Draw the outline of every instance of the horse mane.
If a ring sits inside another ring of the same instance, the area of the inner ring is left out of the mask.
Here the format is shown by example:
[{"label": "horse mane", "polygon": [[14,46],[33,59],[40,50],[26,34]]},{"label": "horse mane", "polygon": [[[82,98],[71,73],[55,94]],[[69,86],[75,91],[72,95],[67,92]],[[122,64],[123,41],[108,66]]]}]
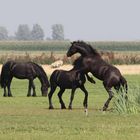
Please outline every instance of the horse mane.
[{"label": "horse mane", "polygon": [[77,44],[81,47],[88,51],[89,52],[90,52],[95,55],[99,55],[100,57],[100,55],[96,49],[91,46],[92,45],[85,43],[87,42],[81,41],[77,40],[79,41],[75,41],[71,43],[73,44]]}]

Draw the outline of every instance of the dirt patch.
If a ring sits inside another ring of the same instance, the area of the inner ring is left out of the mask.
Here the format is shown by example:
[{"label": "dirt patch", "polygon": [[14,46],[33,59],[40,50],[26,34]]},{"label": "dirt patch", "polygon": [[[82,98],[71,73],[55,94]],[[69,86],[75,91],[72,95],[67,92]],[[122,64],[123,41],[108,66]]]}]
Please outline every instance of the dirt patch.
[{"label": "dirt patch", "polygon": [[129,75],[134,74],[140,74],[140,65],[116,65],[116,67],[120,70],[122,74],[131,74]]},{"label": "dirt patch", "polygon": [[[131,75],[132,74],[140,74],[140,65],[116,65],[116,67],[120,70],[122,74],[127,74]],[[47,74],[51,74],[54,70],[58,69],[69,70],[74,66],[70,65],[64,65],[58,68],[51,68],[51,66],[49,65],[43,65],[43,67],[45,70]]]}]

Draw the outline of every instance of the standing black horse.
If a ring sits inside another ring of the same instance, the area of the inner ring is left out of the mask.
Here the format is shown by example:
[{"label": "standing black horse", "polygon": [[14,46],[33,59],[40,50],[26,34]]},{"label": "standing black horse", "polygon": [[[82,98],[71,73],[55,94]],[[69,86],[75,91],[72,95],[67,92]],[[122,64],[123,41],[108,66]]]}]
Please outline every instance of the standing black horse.
[{"label": "standing black horse", "polygon": [[10,88],[11,82],[13,77],[15,77],[19,79],[28,79],[29,81],[28,92],[27,96],[31,96],[31,88],[33,89],[33,94],[32,96],[36,96],[35,86],[33,81],[37,76],[41,83],[41,88],[42,96],[47,96],[48,89],[49,85],[49,82],[46,74],[42,67],[36,64],[37,63],[29,62],[23,62],[7,61],[2,67],[0,83],[2,88],[4,88],[4,92],[3,96],[7,96],[6,90],[6,86],[8,90],[8,95],[9,97],[12,96]]},{"label": "standing black horse", "polygon": [[[76,88],[80,88],[85,94],[85,96],[83,104],[86,110],[88,105],[87,102],[88,98],[88,94],[87,90],[86,90],[84,85],[86,80],[85,76],[86,75],[78,72],[76,71],[80,70],[76,68],[78,67],[74,67],[74,68],[68,71],[62,70],[55,70],[52,74],[50,78],[50,83],[51,89],[49,95],[48,93],[49,101],[49,109],[53,109],[52,100],[51,101],[52,97],[53,93],[54,93],[57,86],[60,87],[60,90],[58,94],[60,105],[61,103],[61,109],[65,109],[66,108],[64,103],[62,99],[62,94],[64,93],[65,89],[72,89],[71,94],[69,106],[69,109],[72,109],[72,103],[74,96],[74,95]],[[89,74],[86,74],[87,78],[91,83],[95,83],[95,82],[92,78],[87,75]]]},{"label": "standing black horse", "polygon": [[104,111],[107,109],[110,102],[112,98],[114,93],[111,91],[112,87],[113,87],[118,91],[120,88],[121,90],[121,84],[125,89],[127,94],[127,82],[123,76],[121,74],[119,70],[115,67],[109,64],[102,59],[100,55],[96,50],[97,49],[92,48],[92,46],[82,41],[74,41],[70,47],[67,53],[68,58],[76,53],[80,53],[81,55],[74,63],[74,65],[81,67],[81,69],[80,71],[85,73],[90,72],[97,78],[103,81],[103,84],[105,88],[109,95],[109,97],[107,101],[106,101],[104,105],[103,110]]}]

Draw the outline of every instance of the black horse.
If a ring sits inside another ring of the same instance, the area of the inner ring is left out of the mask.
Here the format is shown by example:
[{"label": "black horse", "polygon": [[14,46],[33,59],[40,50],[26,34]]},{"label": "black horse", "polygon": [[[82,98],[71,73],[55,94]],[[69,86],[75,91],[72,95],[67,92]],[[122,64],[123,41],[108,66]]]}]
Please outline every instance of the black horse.
[{"label": "black horse", "polygon": [[50,85],[46,74],[42,67],[35,63],[31,62],[21,62],[9,61],[4,64],[3,63],[1,74],[0,83],[2,88],[4,88],[4,92],[3,96],[7,96],[6,90],[6,86],[8,90],[8,95],[9,97],[12,96],[10,88],[11,82],[13,77],[15,77],[19,79],[28,79],[29,81],[28,92],[27,96],[31,96],[31,88],[33,89],[33,94],[32,96],[36,96],[35,86],[33,81],[37,76],[41,83],[41,88],[42,96],[47,96],[48,89]]},{"label": "black horse", "polygon": [[[57,86],[60,87],[60,90],[58,94],[60,105],[61,103],[61,109],[66,109],[65,105],[62,99],[62,94],[64,93],[65,89],[72,89],[71,94],[69,106],[69,109],[72,109],[72,103],[74,96],[74,95],[76,88],[80,88],[85,94],[85,96],[83,104],[86,110],[88,105],[87,103],[88,97],[88,93],[84,85],[86,80],[85,76],[86,75],[78,72],[76,71],[80,69],[77,69],[75,66],[74,68],[68,71],[62,70],[55,70],[52,74],[50,78],[50,85],[51,89],[49,95],[48,93],[49,103],[49,109],[53,109],[52,100],[51,101],[52,97],[52,96],[55,91]],[[90,75],[86,74],[87,78],[91,83],[95,83],[95,81],[90,77],[88,76]]]},{"label": "black horse", "polygon": [[80,71],[84,73],[90,72],[97,78],[103,81],[103,84],[105,88],[109,95],[109,97],[107,101],[106,101],[104,105],[103,110],[104,111],[107,109],[110,102],[112,98],[114,93],[111,91],[112,87],[113,87],[118,91],[120,88],[121,90],[121,85],[125,88],[126,94],[127,92],[127,82],[123,76],[121,74],[119,70],[115,67],[109,64],[103,60],[98,52],[90,45],[82,41],[73,41],[67,53],[68,58],[76,53],[80,53],[81,55],[76,61],[75,59],[74,65],[76,65],[81,68]]}]

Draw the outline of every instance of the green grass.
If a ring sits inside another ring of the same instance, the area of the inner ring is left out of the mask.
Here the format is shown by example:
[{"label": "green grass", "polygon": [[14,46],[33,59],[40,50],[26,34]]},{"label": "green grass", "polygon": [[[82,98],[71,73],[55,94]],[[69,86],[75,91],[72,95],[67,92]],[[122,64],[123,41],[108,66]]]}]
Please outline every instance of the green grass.
[{"label": "green grass", "polygon": [[[48,101],[47,97],[41,97],[40,88],[40,84],[38,80],[35,81],[37,93],[38,97],[26,97],[28,84],[27,80],[20,80],[14,79],[12,83],[12,88],[13,98],[5,98],[1,95],[0,100],[0,139],[5,140],[39,140],[37,139],[46,140],[80,140],[116,140],[138,140],[140,135],[140,114],[122,115],[113,112],[113,100],[109,106],[109,110],[105,113],[102,112],[101,109],[104,103],[108,96],[102,85],[102,83],[96,79],[96,85],[93,85],[87,82],[86,87],[89,92],[89,114],[86,118],[84,111],[82,104],[84,96],[80,90],[77,90],[75,96],[73,104],[73,110],[59,110],[60,107],[57,96],[58,88],[53,97],[53,104],[55,108],[54,110],[48,110]],[[135,75],[131,76],[125,76],[128,81],[129,86],[130,90],[140,86],[140,75]],[[68,106],[70,94],[70,90],[66,90],[63,97],[67,107]],[[0,89],[1,94],[3,93],[3,89]]]}]

